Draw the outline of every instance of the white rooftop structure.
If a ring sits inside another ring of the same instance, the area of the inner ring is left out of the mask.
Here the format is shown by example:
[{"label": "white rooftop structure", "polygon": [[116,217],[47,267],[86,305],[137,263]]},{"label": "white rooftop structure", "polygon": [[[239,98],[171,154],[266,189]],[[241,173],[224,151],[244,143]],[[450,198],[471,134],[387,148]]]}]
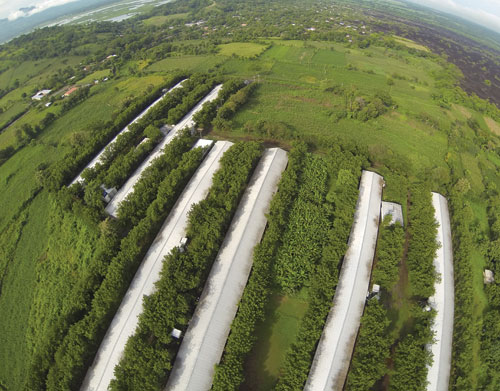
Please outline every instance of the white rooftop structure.
[{"label": "white rooftop structure", "polygon": [[313,391],[342,390],[348,370],[365,302],[375,250],[380,216],[383,179],[380,175],[369,171],[363,171],[359,191],[359,196],[352,230],[350,235],[347,253],[344,258],[334,299],[332,308],[328,316],[312,365],[304,390]]},{"label": "white rooftop structure", "polygon": [[394,223],[398,222],[403,226],[404,226],[404,222],[403,215],[402,206],[398,203],[382,201],[381,209],[382,219],[384,219],[386,215],[391,215],[392,219],[390,224],[396,224]]},{"label": "white rooftop structure", "polygon": [[33,97],[32,95],[32,100],[40,100],[42,99],[50,93],[52,91],[47,89],[48,90],[44,90],[38,91]]},{"label": "white rooftop structure", "polygon": [[190,128],[194,127],[193,117],[202,107],[205,102],[216,100],[222,85],[217,85],[214,89],[193,108],[170,132],[154,149],[148,157],[136,170],[129,178],[125,184],[120,188],[117,194],[106,207],[107,213],[115,217],[117,216],[117,212],[119,205],[127,196],[132,191],[135,184],[139,179],[145,169],[151,164],[154,159],[162,154],[163,150],[179,132],[185,128]]},{"label": "white rooftop structure", "polygon": [[84,170],[88,168],[93,168],[101,159],[106,149],[115,143],[119,135],[120,135],[129,131],[129,126],[133,124],[138,121],[147,114],[149,110],[157,105],[167,94],[176,89],[182,87],[182,83],[187,79],[185,79],[180,82],[170,89],[139,114],[133,121],[118,133],[87,165],[70,184],[70,186],[78,182],[84,181],[82,180],[81,175]]},{"label": "white rooftop structure", "polygon": [[483,280],[484,284],[490,284],[494,282],[495,282],[493,270],[485,269],[483,272]]},{"label": "white rooftop structure", "polygon": [[186,231],[188,214],[192,206],[205,198],[212,183],[213,175],[220,166],[220,160],[224,153],[233,143],[225,141],[218,141],[213,147],[193,176],[174,206],[141,264],[100,346],[93,363],[87,373],[81,389],[90,391],[107,390],[110,382],[114,377],[114,369],[121,359],[128,338],[133,335],[138,324],[138,319],[143,310],[143,295],[151,295],[154,291],[154,283],[159,279],[164,257],[174,248],[178,246]]},{"label": "white rooftop structure", "polygon": [[227,234],[212,268],[200,300],[181,345],[167,384],[167,390],[194,390],[199,391],[210,390],[213,378],[215,365],[220,361],[229,332],[251,269],[253,257],[253,249],[260,241],[267,223],[266,216],[272,196],[276,191],[279,180],[287,164],[286,151],[276,148],[266,150],[255,171],[238,207]]},{"label": "white rooftop structure", "polygon": [[433,363],[428,369],[427,380],[428,384],[427,391],[440,391],[447,390],[449,381],[451,364],[454,311],[454,284],[453,261],[452,243],[450,223],[447,201],[443,196],[437,193],[432,193],[432,201],[435,212],[435,218],[439,224],[437,236],[437,240],[442,246],[437,250],[434,262],[435,269],[440,278],[435,279],[435,295],[428,300],[436,311],[436,315],[432,328],[434,334],[434,342],[431,346],[431,350],[433,355]]}]

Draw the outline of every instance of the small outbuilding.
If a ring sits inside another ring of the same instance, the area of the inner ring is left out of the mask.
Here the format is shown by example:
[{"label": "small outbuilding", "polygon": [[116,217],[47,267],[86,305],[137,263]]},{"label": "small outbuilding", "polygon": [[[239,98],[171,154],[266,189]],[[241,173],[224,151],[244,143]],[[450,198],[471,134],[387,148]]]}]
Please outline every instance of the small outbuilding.
[{"label": "small outbuilding", "polygon": [[32,100],[39,100],[43,99],[46,96],[52,91],[50,90],[42,90],[36,93],[33,97],[32,95]]},{"label": "small outbuilding", "polygon": [[101,185],[102,193],[103,198],[106,203],[109,203],[113,197],[117,194],[117,189],[115,188],[114,187],[109,189],[107,188],[103,185]]},{"label": "small outbuilding", "polygon": [[387,215],[391,215],[392,219],[391,220],[391,224],[396,224],[394,223],[398,222],[403,226],[404,226],[404,222],[403,215],[402,206],[398,203],[382,201],[381,209],[382,221]]},{"label": "small outbuilding", "polygon": [[171,333],[171,336],[177,339],[181,338],[182,334],[182,331],[178,329],[174,328],[173,329]]},{"label": "small outbuilding", "polygon": [[495,282],[494,277],[494,272],[488,269],[485,269],[483,272],[483,276],[484,284],[490,284]]}]

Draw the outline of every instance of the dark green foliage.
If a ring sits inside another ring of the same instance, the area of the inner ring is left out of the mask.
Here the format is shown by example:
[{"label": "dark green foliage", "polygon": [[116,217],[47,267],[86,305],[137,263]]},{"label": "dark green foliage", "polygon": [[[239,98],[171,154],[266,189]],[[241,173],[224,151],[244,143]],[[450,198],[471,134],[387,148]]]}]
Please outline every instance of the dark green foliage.
[{"label": "dark green foliage", "polygon": [[378,284],[387,291],[391,291],[398,278],[400,262],[403,254],[405,238],[404,228],[398,223],[391,225],[384,220],[384,221],[379,231],[379,237],[377,245],[377,261],[376,266],[373,271],[373,276],[372,276],[374,283]]},{"label": "dark green foliage", "polygon": [[182,158],[183,154],[191,148],[194,142],[194,138],[190,135],[189,130],[181,133],[166,146],[162,155],[155,159],[144,171],[134,187],[134,191],[129,194],[120,204],[118,211],[118,216],[120,221],[123,226],[131,227],[136,224],[143,218],[148,207],[154,200],[156,196],[158,188],[163,178],[172,170],[176,167]]},{"label": "dark green foliage", "polygon": [[246,103],[257,86],[257,83],[251,83],[238,91],[227,100],[218,111],[217,116],[212,122],[216,130],[224,130],[230,128],[231,124],[230,120],[234,115],[239,108],[240,108]]},{"label": "dark green foliage", "polygon": [[391,340],[388,334],[388,327],[390,323],[387,312],[377,299],[373,298],[366,305],[364,314],[361,320],[361,325],[345,387],[345,391],[354,391],[371,390],[377,380],[378,380],[386,373],[386,360],[390,355]]},{"label": "dark green foliage", "polygon": [[354,216],[355,207],[358,194],[358,187],[362,158],[352,156],[349,152],[334,152],[330,157],[332,167],[337,171],[337,175],[332,187],[326,198],[333,207],[328,217],[334,221],[326,234],[322,256],[310,278],[310,303],[307,311],[301,323],[296,340],[288,351],[282,370],[283,375],[279,379],[276,389],[281,391],[302,389],[306,381],[315,350],[321,335],[325,321],[330,310],[338,279],[338,267],[347,249],[347,243]]},{"label": "dark green foliage", "polygon": [[409,278],[412,290],[411,294],[416,297],[427,298],[434,294],[435,271],[433,262],[436,252],[439,247],[436,239],[437,233],[437,223],[434,216],[435,211],[432,205],[432,195],[427,186],[419,185],[413,185],[410,190],[410,206],[408,214],[410,242],[408,250],[407,259],[409,274]]},{"label": "dark green foliage", "polygon": [[157,196],[154,202],[149,205],[146,215],[129,233],[121,242],[119,252],[109,263],[105,277],[93,297],[90,309],[82,319],[72,325],[55,353],[55,361],[48,372],[47,383],[47,390],[65,390],[78,388],[119,305],[138,266],[176,200],[201,161],[204,151],[198,148],[184,154],[179,166],[171,171],[160,184]]},{"label": "dark green foliage", "polygon": [[389,388],[390,391],[424,391],[427,389],[426,380],[428,371],[427,366],[431,364],[432,360],[432,354],[426,345],[432,342],[431,324],[435,315],[435,311],[426,311],[416,304],[411,309],[414,320],[414,328],[412,333],[405,336],[397,345],[394,357],[394,370],[391,376]]},{"label": "dark green foliage", "polygon": [[165,259],[160,279],[156,284],[156,291],[144,300],[144,311],[140,318],[137,331],[128,341],[121,362],[115,369],[115,378],[109,387],[113,390],[160,390],[167,380],[179,343],[173,340],[170,333],[174,327],[185,329],[193,313],[211,267],[216,257],[239,201],[261,153],[260,146],[256,143],[237,143],[226,152],[221,160],[221,167],[214,176],[212,185],[206,199],[193,206],[189,214],[186,235],[190,241],[185,252],[181,253],[175,248]]},{"label": "dark green foliage", "polygon": [[301,181],[301,186],[290,213],[289,223],[283,238],[283,245],[278,252],[275,267],[275,276],[277,283],[283,291],[289,293],[299,290],[309,278],[311,273],[321,256],[325,233],[331,228],[325,204],[325,199],[327,191],[328,171],[326,163],[321,157],[308,155],[305,160],[304,170]]},{"label": "dark green foliage", "polygon": [[238,390],[244,379],[243,363],[246,357],[251,350],[256,340],[254,333],[257,322],[263,320],[265,307],[269,299],[272,278],[273,264],[278,250],[282,242],[282,236],[288,223],[291,206],[297,195],[299,179],[303,169],[306,150],[305,145],[299,144],[290,151],[288,158],[288,166],[279,183],[278,190],[271,203],[267,227],[261,243],[255,247],[254,252],[252,271],[240,302],[238,311],[232,325],[221,362],[216,368],[212,390],[226,391],[231,390]]},{"label": "dark green foliage", "polygon": [[471,253],[473,249],[473,239],[469,228],[473,220],[473,215],[469,204],[464,201],[460,193],[453,190],[449,198],[453,247],[453,255],[455,287],[454,326],[453,335],[453,352],[450,385],[452,390],[463,391],[473,389],[471,375],[473,355],[473,336],[474,332],[473,317],[473,295]]}]

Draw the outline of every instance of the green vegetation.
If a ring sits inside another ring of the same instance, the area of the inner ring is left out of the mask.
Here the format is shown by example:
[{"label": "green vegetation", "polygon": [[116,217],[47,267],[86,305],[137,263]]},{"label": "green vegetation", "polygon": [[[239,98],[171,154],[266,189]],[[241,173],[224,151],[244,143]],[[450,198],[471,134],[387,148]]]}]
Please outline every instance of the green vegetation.
[{"label": "green vegetation", "polygon": [[165,259],[160,279],[156,284],[156,291],[151,295],[144,298],[144,311],[140,319],[136,333],[128,340],[123,357],[115,370],[115,378],[111,383],[111,390],[160,390],[167,379],[179,345],[171,336],[171,331],[174,327],[185,329],[191,317],[211,267],[216,257],[239,201],[261,154],[261,147],[256,143],[239,143],[232,146],[221,159],[221,167],[214,176],[212,185],[206,198],[194,206],[189,213],[186,237],[190,238],[185,252],[181,252],[177,247]]},{"label": "green vegetation", "polygon": [[[200,136],[257,142],[289,149],[298,140],[306,145],[290,152],[290,163],[271,209],[267,230],[255,253],[254,266],[220,366],[216,369],[215,389],[302,389],[334,292],[352,220],[360,168],[370,168],[385,176],[384,198],[402,203],[407,227],[382,227],[373,279],[384,287],[379,311],[370,303],[363,320],[358,347],[348,382],[353,390],[375,382],[382,390],[423,388],[432,312],[424,312],[426,298],[433,291],[432,238],[435,233],[430,217],[429,190],[438,191],[449,198],[455,259],[456,297],[451,390],[494,390],[499,387],[498,284],[483,285],[482,273],[485,266],[498,274],[498,191],[500,187],[499,94],[497,36],[440,15],[386,2],[270,0],[264,7],[260,1],[188,0],[144,8],[146,13],[121,23],[96,23],[49,27],[18,38],[0,47],[0,323],[0,373],[0,387],[12,390],[77,389],[134,271],[175,199],[199,162],[201,151],[188,151],[196,138],[183,134],[147,172],[121,210],[117,221],[105,218],[99,185],[120,185],[160,139],[159,126],[175,122],[218,82],[228,86],[228,95],[199,114]],[[63,188],[109,141],[146,106],[186,74],[191,80],[122,138],[102,165],[85,173],[87,187]],[[165,379],[177,347],[158,338],[141,353],[156,352],[144,362],[162,362],[151,372],[129,360],[120,367],[132,382],[148,379],[147,387]],[[204,280],[201,276],[187,296],[191,302],[175,323],[185,328]],[[374,330],[378,352],[363,348],[373,319],[390,319],[389,328]],[[383,362],[385,342],[392,344],[386,367],[367,365],[371,357]],[[151,321],[143,336],[166,333]],[[38,102],[30,98],[40,89],[51,89],[51,94]],[[303,236],[316,244],[309,253],[302,248]],[[68,98],[60,96],[72,86],[80,88]],[[184,297],[182,290],[168,290],[170,297]],[[211,260],[204,258],[202,275],[209,271]]]}]

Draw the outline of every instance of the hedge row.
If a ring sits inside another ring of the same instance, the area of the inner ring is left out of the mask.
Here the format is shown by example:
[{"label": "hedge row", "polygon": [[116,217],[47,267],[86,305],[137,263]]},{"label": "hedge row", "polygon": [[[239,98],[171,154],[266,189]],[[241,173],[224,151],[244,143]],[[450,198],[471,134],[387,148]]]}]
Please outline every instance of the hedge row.
[{"label": "hedge row", "polygon": [[202,127],[204,128],[210,125],[211,121],[218,115],[218,110],[223,110],[226,102],[226,104],[229,98],[239,90],[245,86],[244,82],[236,79],[232,79],[226,82],[225,82],[219,93],[218,98],[210,102],[206,102],[201,110],[194,116],[194,120],[196,124],[196,127]]},{"label": "hedge row", "polygon": [[388,214],[389,223],[385,220],[380,228],[377,246],[377,251],[376,264],[374,268],[372,278],[374,283],[378,284],[385,290],[390,292],[398,280],[399,270],[399,266],[403,255],[405,240],[405,232],[399,221],[392,225],[390,223],[390,217]]},{"label": "hedge row", "polygon": [[434,264],[434,259],[439,245],[437,241],[437,223],[434,216],[435,212],[432,203],[432,194],[426,185],[413,185],[410,189],[410,207],[408,213],[409,224],[408,229],[410,239],[407,256],[408,271],[411,290],[411,294],[415,297],[427,299],[434,294],[434,286],[436,275]]},{"label": "hedge row", "polygon": [[397,344],[393,360],[394,369],[391,373],[389,388],[390,391],[425,391],[427,388],[427,377],[428,367],[432,362],[432,352],[428,349],[428,345],[432,343],[433,337],[431,327],[435,314],[434,310],[427,311],[418,304],[414,304],[411,308],[411,312],[413,320],[413,328],[412,332],[408,334]]},{"label": "hedge row", "polygon": [[79,321],[72,325],[55,354],[55,361],[49,371],[47,378],[47,390],[61,390],[78,389],[106,331],[139,265],[172,207],[202,159],[204,150],[197,148],[184,154],[183,159],[175,169],[170,172],[160,185],[156,199],[148,208],[146,215],[129,233],[121,242],[119,252],[110,262],[105,278],[95,293],[93,297],[90,311]]},{"label": "hedge row", "polygon": [[325,233],[330,229],[330,223],[328,219],[328,213],[325,209],[325,199],[328,188],[328,165],[322,157],[315,155],[308,155],[305,160],[301,186],[290,213],[289,222],[283,238],[283,244],[279,250],[275,264],[275,278],[277,283],[284,292],[290,293],[300,290],[308,280],[322,254],[322,250],[325,240]]},{"label": "hedge row", "polygon": [[338,280],[338,267],[347,249],[347,243],[354,217],[362,159],[353,156],[347,152],[337,152],[333,157],[332,167],[338,170],[336,179],[326,198],[333,206],[331,211],[333,223],[329,231],[325,233],[326,238],[321,259],[310,276],[309,306],[303,318],[295,341],[287,352],[284,365],[281,370],[283,375],[279,378],[276,389],[279,391],[303,389],[306,382],[316,347],[321,335],[326,319],[331,308],[333,298]]},{"label": "hedge row", "polygon": [[297,144],[288,154],[288,166],[280,181],[276,195],[272,199],[269,213],[267,217],[267,227],[262,240],[254,249],[253,264],[251,274],[242,296],[236,316],[232,324],[231,329],[220,364],[216,367],[212,389],[216,391],[238,390],[244,379],[244,371],[243,367],[245,359],[253,347],[256,340],[255,333],[256,323],[264,319],[266,305],[269,299],[273,280],[272,275],[274,259],[282,242],[283,233],[288,224],[290,210],[298,191],[298,185],[303,170],[306,148],[304,144]]},{"label": "hedge row", "polygon": [[217,116],[213,119],[212,123],[215,129],[220,131],[225,130],[231,130],[231,123],[230,119],[234,116],[238,109],[242,107],[248,100],[253,92],[257,87],[257,83],[252,83],[238,91],[227,100],[220,108],[217,113]]},{"label": "hedge row", "polygon": [[177,136],[164,148],[164,152],[158,157],[154,159],[150,165],[145,169],[137,182],[134,186],[133,190],[120,204],[118,211],[118,217],[124,226],[132,227],[138,223],[144,216],[148,206],[154,201],[157,191],[162,179],[172,170],[176,167],[182,158],[183,154],[189,150],[195,142],[195,138],[191,136],[189,131],[183,131]]},{"label": "hedge row", "polygon": [[193,313],[211,267],[216,257],[237,206],[261,153],[261,147],[256,143],[236,143],[225,153],[221,160],[221,167],[214,176],[212,185],[206,199],[193,206],[189,214],[186,235],[189,239],[186,251],[181,253],[176,247],[165,259],[160,279],[156,284],[156,291],[151,295],[144,298],[144,311],[141,315],[136,333],[128,340],[121,361],[115,369],[115,377],[110,386],[110,390],[160,390],[167,380],[179,345],[178,341],[172,339],[171,332],[174,327],[185,330]]},{"label": "hedge row", "polygon": [[346,391],[355,391],[369,390],[373,389],[374,385],[386,372],[386,361],[390,356],[390,348],[392,343],[392,339],[389,334],[389,329],[390,321],[386,310],[375,297],[367,302],[361,322],[360,329],[348,374],[345,387]]}]

